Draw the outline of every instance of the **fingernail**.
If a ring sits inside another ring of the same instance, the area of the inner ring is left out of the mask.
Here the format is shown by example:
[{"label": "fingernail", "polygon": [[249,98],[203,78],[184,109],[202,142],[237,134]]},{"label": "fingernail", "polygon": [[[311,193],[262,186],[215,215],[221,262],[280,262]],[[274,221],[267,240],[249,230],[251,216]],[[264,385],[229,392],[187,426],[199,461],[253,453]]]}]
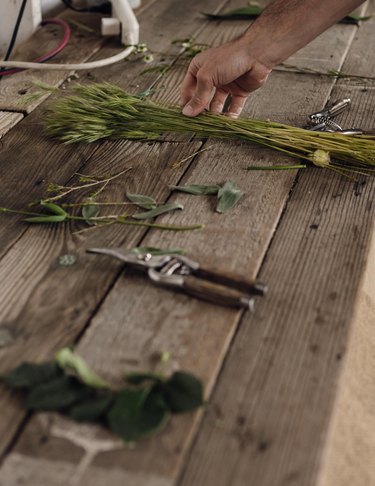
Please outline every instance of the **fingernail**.
[{"label": "fingernail", "polygon": [[187,104],[183,109],[182,113],[187,116],[192,116],[193,114],[193,109],[191,105]]}]

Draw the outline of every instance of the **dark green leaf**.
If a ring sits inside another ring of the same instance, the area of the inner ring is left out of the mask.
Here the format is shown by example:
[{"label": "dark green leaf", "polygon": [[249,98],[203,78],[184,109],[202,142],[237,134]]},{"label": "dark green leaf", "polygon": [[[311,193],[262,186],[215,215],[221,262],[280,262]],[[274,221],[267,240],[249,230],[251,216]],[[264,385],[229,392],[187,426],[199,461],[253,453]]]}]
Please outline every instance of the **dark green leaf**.
[{"label": "dark green leaf", "polygon": [[252,19],[257,17],[263,12],[263,8],[255,5],[249,5],[251,6],[231,10],[222,14],[213,14],[203,13],[206,17],[212,20],[237,20]]},{"label": "dark green leaf", "polygon": [[6,375],[3,379],[7,385],[13,388],[31,388],[42,383],[48,382],[56,379],[62,377],[63,373],[59,366],[54,362],[49,362],[38,364],[34,364],[25,362]]},{"label": "dark green leaf", "polygon": [[133,373],[128,373],[125,377],[126,381],[134,385],[138,385],[142,384],[146,382],[155,382],[159,383],[163,381],[164,379],[162,375],[156,373],[148,372],[150,373],[144,372],[138,372],[140,373],[135,372]]},{"label": "dark green leaf", "polygon": [[90,225],[94,225],[97,223],[92,221],[91,222],[91,218],[95,218],[99,216],[100,212],[100,210],[99,206],[94,203],[92,200],[92,204],[84,205],[82,208],[82,215],[85,219],[86,223]]},{"label": "dark green leaf", "polygon": [[203,387],[201,381],[194,376],[192,374],[180,371],[173,374],[171,378],[167,381],[163,387],[164,397],[169,408],[174,413],[182,413],[190,411],[202,406],[204,402],[203,395]]},{"label": "dark green leaf", "polygon": [[340,19],[340,23],[349,24],[358,25],[360,21],[366,21],[372,18],[372,16],[359,16],[352,14],[345,17],[341,20]]},{"label": "dark green leaf", "polygon": [[141,437],[158,431],[166,422],[169,417],[169,413],[161,394],[154,390],[148,389],[140,390],[124,390],[118,394],[114,404],[107,416],[108,422],[111,430],[121,436],[125,441],[129,442],[134,441]]},{"label": "dark green leaf", "polygon": [[220,213],[224,213],[230,209],[237,204],[237,203],[241,198],[244,194],[241,190],[237,188],[234,182],[228,180],[218,193],[218,200],[217,204],[216,211]]},{"label": "dark green leaf", "polygon": [[134,253],[141,254],[150,254],[154,256],[159,256],[175,254],[176,255],[182,255],[186,253],[186,250],[181,248],[171,248],[161,249],[153,247],[136,247],[129,250]]},{"label": "dark green leaf", "polygon": [[184,206],[180,204],[174,203],[169,203],[146,212],[132,215],[133,220],[134,219],[141,220],[150,219],[154,218],[162,214],[175,210],[180,210],[184,209]]},{"label": "dark green leaf", "polygon": [[157,206],[156,202],[153,198],[149,196],[131,193],[127,192],[126,196],[130,201],[134,203],[139,207],[150,210],[155,208]]},{"label": "dark green leaf", "polygon": [[220,186],[216,185],[205,185],[191,184],[193,185],[177,186],[170,186],[171,189],[174,190],[194,195],[216,195],[220,189]]},{"label": "dark green leaf", "polygon": [[61,349],[56,355],[56,360],[61,368],[68,372],[74,373],[82,382],[91,387],[96,388],[110,388],[110,386],[105,380],[100,377],[93,371],[92,371],[83,358],[74,353],[70,348],[66,347]]},{"label": "dark green leaf", "polygon": [[32,217],[24,219],[24,221],[31,223],[55,223],[62,222],[66,220],[66,216],[60,215],[54,215],[46,216],[48,215],[44,216],[40,216]]},{"label": "dark green leaf", "polygon": [[71,408],[69,415],[74,420],[81,422],[94,422],[100,420],[108,411],[114,400],[114,396],[109,394],[102,396],[94,397],[79,403]]},{"label": "dark green leaf", "polygon": [[41,206],[43,206],[45,208],[52,214],[58,215],[66,217],[67,216],[67,212],[61,207],[58,205],[53,203],[41,201]]},{"label": "dark green leaf", "polygon": [[74,378],[72,377],[63,376],[63,377],[50,382],[45,383],[35,386],[30,392],[27,398],[27,405],[29,409],[36,410],[55,411],[64,409],[88,397],[91,392],[87,387]]}]

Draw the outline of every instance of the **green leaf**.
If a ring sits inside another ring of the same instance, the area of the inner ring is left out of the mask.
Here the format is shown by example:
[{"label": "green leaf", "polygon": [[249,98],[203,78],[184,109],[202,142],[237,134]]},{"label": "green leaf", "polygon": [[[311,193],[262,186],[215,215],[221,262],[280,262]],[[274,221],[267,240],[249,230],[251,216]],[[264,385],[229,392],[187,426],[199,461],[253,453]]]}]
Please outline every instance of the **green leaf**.
[{"label": "green leaf", "polygon": [[164,398],[170,410],[174,413],[182,413],[190,411],[202,406],[204,402],[203,395],[203,386],[200,380],[197,379],[193,374],[180,371],[173,374],[171,378],[163,385]]},{"label": "green leaf", "polygon": [[56,360],[61,368],[68,372],[73,372],[82,382],[91,387],[96,388],[110,388],[110,385],[93,371],[89,367],[85,361],[81,357],[76,354],[69,348],[62,348],[56,355]]},{"label": "green leaf", "polygon": [[193,185],[177,186],[170,186],[171,189],[174,190],[194,195],[217,195],[219,190],[220,190],[220,186],[216,185],[205,185],[191,184]]},{"label": "green leaf", "polygon": [[157,204],[155,200],[151,197],[149,196],[131,193],[127,192],[126,196],[130,201],[134,203],[139,207],[150,210],[156,208]]},{"label": "green leaf", "polygon": [[160,374],[149,372],[133,372],[135,373],[130,373],[126,374],[125,378],[128,383],[135,385],[139,385],[148,382],[160,383],[164,381],[164,377]]},{"label": "green leaf", "polygon": [[77,404],[72,407],[69,413],[70,417],[74,420],[80,422],[94,422],[100,420],[108,411],[114,400],[114,396],[112,394],[108,395],[95,397],[84,401]]},{"label": "green leaf", "polygon": [[62,376],[62,377],[50,382],[40,384],[32,388],[27,398],[27,407],[32,410],[38,410],[53,411],[62,410],[88,397],[91,392],[88,388],[73,377]]},{"label": "green leaf", "polygon": [[372,18],[372,16],[358,16],[353,14],[345,16],[342,20],[341,18],[340,23],[358,25],[360,21],[366,21]]},{"label": "green leaf", "polygon": [[49,362],[37,364],[25,362],[16,368],[3,377],[4,382],[9,386],[16,389],[31,388],[42,383],[51,381],[63,376],[63,373],[60,367],[54,362]]},{"label": "green leaf", "polygon": [[[99,206],[95,204],[93,200],[92,199],[92,204],[84,205],[82,208],[82,215],[85,219],[86,223],[90,225],[94,225],[97,223],[90,220],[91,218],[95,218],[99,216],[100,212],[100,210]],[[91,199],[89,197],[88,202],[91,202]]]},{"label": "green leaf", "polygon": [[251,6],[236,9],[225,12],[222,14],[214,14],[202,13],[208,18],[214,20],[231,20],[252,19],[257,17],[263,12],[263,8],[255,5],[249,5]]},{"label": "green leaf", "polygon": [[48,202],[41,201],[41,206],[43,206],[45,208],[52,214],[58,215],[66,217],[68,216],[68,214],[63,208],[56,204]]},{"label": "green leaf", "polygon": [[216,211],[220,213],[224,213],[236,205],[241,198],[245,194],[241,190],[237,188],[234,182],[228,180],[218,193],[218,200],[217,204]]},{"label": "green leaf", "polygon": [[62,222],[66,220],[66,216],[60,215],[51,215],[49,216],[39,216],[27,218],[23,220],[30,223],[55,223]]},{"label": "green leaf", "polygon": [[170,203],[155,208],[149,211],[132,215],[132,218],[135,219],[139,220],[150,219],[154,218],[162,214],[175,210],[180,210],[184,209],[184,206],[180,204],[174,203]]},{"label": "green leaf", "polygon": [[186,250],[182,248],[167,248],[163,249],[152,247],[136,247],[129,250],[132,252],[138,254],[150,254],[154,256],[158,256],[169,255],[173,254],[176,255],[182,255],[186,253]]},{"label": "green leaf", "polygon": [[119,435],[127,442],[135,441],[139,438],[146,435],[157,432],[166,422],[169,417],[169,413],[165,403],[161,394],[154,390],[150,389],[132,390],[128,389],[119,393],[112,408],[107,415],[107,419],[111,430]]}]

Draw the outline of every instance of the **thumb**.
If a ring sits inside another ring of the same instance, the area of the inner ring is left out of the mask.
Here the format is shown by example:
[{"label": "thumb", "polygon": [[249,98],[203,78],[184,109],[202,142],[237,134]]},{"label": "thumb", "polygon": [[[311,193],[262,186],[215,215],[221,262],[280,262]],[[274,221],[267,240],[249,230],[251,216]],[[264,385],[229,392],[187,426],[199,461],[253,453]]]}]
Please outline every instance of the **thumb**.
[{"label": "thumb", "polygon": [[195,91],[190,101],[185,106],[183,109],[183,115],[194,117],[201,113],[208,105],[210,101],[212,91],[214,86],[211,78],[206,75],[202,73],[198,72],[196,78],[196,86]]}]

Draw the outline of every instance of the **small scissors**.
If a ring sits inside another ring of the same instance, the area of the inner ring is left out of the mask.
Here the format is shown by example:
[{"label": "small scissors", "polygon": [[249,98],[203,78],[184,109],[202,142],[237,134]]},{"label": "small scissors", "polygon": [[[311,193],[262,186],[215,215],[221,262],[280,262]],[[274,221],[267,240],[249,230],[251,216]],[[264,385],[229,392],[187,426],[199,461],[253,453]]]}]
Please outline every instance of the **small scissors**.
[{"label": "small scissors", "polygon": [[111,256],[129,264],[134,267],[147,272],[149,278],[157,284],[182,290],[187,293],[206,300],[222,305],[247,308],[253,311],[254,296],[264,296],[267,290],[267,286],[257,281],[248,280],[238,275],[227,272],[220,272],[215,269],[211,269],[183,256],[177,255],[161,255],[156,256],[149,253],[140,254],[120,248],[90,248],[86,252]]},{"label": "small scissors", "polygon": [[318,131],[336,133],[344,135],[355,135],[372,134],[372,132],[368,132],[358,128],[344,129],[332,119],[346,110],[351,106],[351,98],[345,98],[334,103],[330,108],[317,112],[311,114],[307,116],[308,129],[312,131]]}]

